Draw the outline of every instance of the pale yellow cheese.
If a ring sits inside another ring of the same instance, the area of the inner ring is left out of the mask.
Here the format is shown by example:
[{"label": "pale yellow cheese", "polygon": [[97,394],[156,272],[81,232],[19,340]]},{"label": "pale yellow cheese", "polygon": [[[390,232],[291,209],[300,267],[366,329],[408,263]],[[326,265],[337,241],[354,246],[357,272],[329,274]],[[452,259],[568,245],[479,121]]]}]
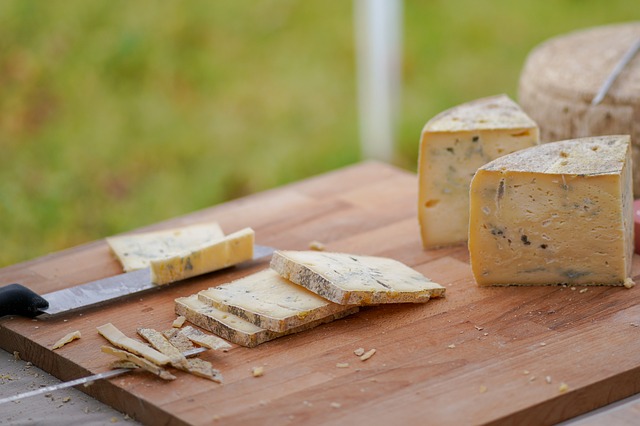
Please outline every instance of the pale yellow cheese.
[{"label": "pale yellow cheese", "polygon": [[154,231],[107,238],[107,242],[126,272],[145,268],[149,266],[150,261],[174,256],[199,247],[207,245],[224,237],[224,233],[217,222],[212,222],[158,231]]},{"label": "pale yellow cheese", "polygon": [[274,331],[281,332],[348,309],[349,307],[333,303],[304,288],[285,279],[272,269],[266,269],[235,281],[205,290],[199,291],[198,296],[200,300],[222,310],[236,315],[262,328]]},{"label": "pale yellow cheese", "polygon": [[503,155],[538,144],[539,136],[538,126],[507,96],[502,95],[477,100],[455,107],[436,116],[427,123],[422,131],[418,166],[419,181],[418,204],[418,216],[421,232],[422,243],[425,248],[434,248],[463,243],[467,240],[469,216],[469,186],[471,179],[478,168],[490,161]]},{"label": "pale yellow cheese", "polygon": [[445,288],[426,277],[417,271],[398,261],[388,258],[340,253],[311,251],[275,251],[270,266],[283,277],[335,303],[346,305],[372,305],[386,303],[401,303],[405,302],[420,303],[427,302],[430,298],[444,295]]},{"label": "pale yellow cheese", "polygon": [[471,184],[471,193],[469,247],[472,270],[478,285],[546,285],[559,284],[582,285],[624,285],[631,272],[633,248],[633,210],[630,141],[629,136],[603,136],[544,144],[502,157],[479,169]]},{"label": "pale yellow cheese", "polygon": [[106,339],[115,346],[141,356],[157,365],[165,365],[170,363],[171,359],[167,356],[141,342],[127,336],[118,329],[111,323],[108,323],[101,326],[97,327],[98,332]]},{"label": "pale yellow cheese", "polygon": [[150,260],[151,276],[152,282],[159,285],[169,283],[221,269],[252,259],[255,239],[255,232],[250,228],[245,228],[225,237],[208,242],[200,246],[185,249],[168,258]]},{"label": "pale yellow cheese", "polygon": [[196,325],[212,332],[229,341],[245,347],[254,347],[262,343],[287,335],[301,332],[344,317],[358,311],[358,306],[352,306],[347,309],[302,325],[280,332],[273,331],[262,328],[235,315],[220,310],[199,300],[197,294],[192,296],[175,299],[176,314],[183,315],[191,322]]}]

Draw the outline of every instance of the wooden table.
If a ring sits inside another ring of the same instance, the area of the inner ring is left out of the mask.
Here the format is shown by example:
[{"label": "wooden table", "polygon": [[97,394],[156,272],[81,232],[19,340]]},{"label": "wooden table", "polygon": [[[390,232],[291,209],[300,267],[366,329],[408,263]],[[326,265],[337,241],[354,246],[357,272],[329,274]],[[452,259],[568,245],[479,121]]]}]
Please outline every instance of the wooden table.
[{"label": "wooden table", "polygon": [[[465,246],[427,251],[421,249],[416,214],[417,176],[381,163],[363,163],[291,185],[240,199],[146,228],[155,229],[216,219],[228,233],[250,225],[256,232],[258,243],[285,249],[306,249],[313,240],[325,243],[328,250],[393,257],[447,287],[447,297],[424,304],[369,307],[352,316],[297,335],[287,336],[251,349],[235,346],[227,353],[209,351],[201,357],[214,363],[226,377],[223,385],[177,372],[178,379],[168,383],[144,373],[132,373],[82,389],[91,395],[147,424],[209,424],[218,419],[224,424],[390,424],[553,424],[640,392],[640,289],[601,287],[478,288],[473,281]],[[96,332],[96,327],[110,321],[131,337],[139,326],[167,329],[175,317],[172,300],[264,268],[264,263],[215,272],[105,306],[45,319],[7,318],[0,320],[0,346],[9,352],[16,351],[39,367],[64,380],[106,370],[111,358],[99,350],[105,342]],[[0,283],[21,282],[41,294],[121,272],[102,240],[0,270]],[[78,328],[84,337],[54,352],[49,349],[58,338]],[[362,363],[352,352],[359,347],[378,350],[372,358]],[[265,375],[257,378],[250,373],[253,366],[264,366]],[[640,256],[633,261],[636,280],[640,269]],[[338,363],[349,363],[349,368],[337,368]]]}]

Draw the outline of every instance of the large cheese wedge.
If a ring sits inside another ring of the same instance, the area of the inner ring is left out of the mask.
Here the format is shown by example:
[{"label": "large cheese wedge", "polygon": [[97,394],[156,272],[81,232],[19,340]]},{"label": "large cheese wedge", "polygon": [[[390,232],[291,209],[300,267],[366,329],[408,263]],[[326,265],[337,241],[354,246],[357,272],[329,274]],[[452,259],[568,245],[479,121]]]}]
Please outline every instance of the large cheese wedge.
[{"label": "large cheese wedge", "polygon": [[111,237],[106,239],[112,251],[118,259],[126,272],[141,269],[148,267],[151,261],[171,257],[223,238],[224,234],[218,223],[212,222],[160,231],[156,231]]},{"label": "large cheese wedge", "polygon": [[387,258],[339,253],[309,251],[275,251],[270,266],[282,276],[333,302],[346,305],[371,305],[387,303],[417,302],[427,302],[430,298],[444,295],[445,288],[398,261]]},{"label": "large cheese wedge", "polygon": [[200,246],[186,249],[167,258],[152,260],[150,264],[152,282],[159,285],[169,283],[221,269],[252,259],[254,247],[255,233],[251,228],[245,228],[226,236],[206,243]]},{"label": "large cheese wedge", "polygon": [[538,144],[539,136],[538,126],[516,104],[505,95],[501,95],[473,101],[448,110],[431,119],[422,130],[418,168],[419,179],[418,212],[422,243],[425,248],[434,248],[463,243],[468,239],[469,206],[469,186],[471,179],[478,168],[492,160],[509,153]]},{"label": "large cheese wedge", "polygon": [[287,335],[311,329],[319,325],[333,321],[358,311],[358,307],[354,306],[323,318],[318,319],[300,326],[291,328],[283,332],[276,332],[262,328],[235,315],[220,310],[199,300],[197,295],[175,299],[175,307],[176,313],[184,316],[192,323],[236,344],[247,347],[254,347],[262,343]]},{"label": "large cheese wedge", "polygon": [[222,310],[238,316],[262,328],[274,331],[281,332],[350,309],[350,307],[333,303],[304,288],[285,279],[273,270],[267,269],[226,284],[200,291],[198,295],[200,300]]},{"label": "large cheese wedge", "polygon": [[544,144],[502,157],[480,168],[471,182],[471,191],[469,247],[472,270],[478,285],[546,285],[559,284],[582,285],[629,285],[634,242],[633,235],[633,210],[630,141],[629,136],[603,136]]}]

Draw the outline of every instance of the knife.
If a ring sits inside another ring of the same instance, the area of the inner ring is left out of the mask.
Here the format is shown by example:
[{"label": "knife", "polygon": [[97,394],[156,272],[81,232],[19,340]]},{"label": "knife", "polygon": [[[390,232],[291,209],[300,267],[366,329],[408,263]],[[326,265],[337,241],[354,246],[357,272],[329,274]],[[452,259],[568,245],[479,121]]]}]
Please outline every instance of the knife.
[{"label": "knife", "polygon": [[[139,270],[128,272],[45,294],[41,296],[21,284],[13,283],[0,288],[0,317],[8,315],[17,315],[31,318],[43,314],[54,315],[118,299],[131,294],[138,293],[154,288],[163,287],[152,282],[150,267]],[[275,250],[269,246],[254,245],[252,261],[256,261],[271,255]],[[177,281],[194,275],[190,275],[174,280]],[[213,272],[209,270],[201,273]]]},{"label": "knife", "polygon": [[[51,392],[79,385],[93,382],[97,380],[111,378],[128,372],[132,370],[132,368],[119,368],[73,380],[59,383],[45,387],[0,399],[0,404],[20,400],[29,397]],[[205,347],[198,347],[184,352],[182,353],[186,358],[198,354],[207,350]]]}]

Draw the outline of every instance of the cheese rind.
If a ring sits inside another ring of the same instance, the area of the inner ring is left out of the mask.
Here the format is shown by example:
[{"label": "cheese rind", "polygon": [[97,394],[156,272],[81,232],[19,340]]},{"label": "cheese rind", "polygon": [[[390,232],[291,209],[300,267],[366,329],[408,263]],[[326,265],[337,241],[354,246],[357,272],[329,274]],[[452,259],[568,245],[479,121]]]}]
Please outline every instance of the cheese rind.
[{"label": "cheese rind", "polygon": [[188,226],[159,231],[154,231],[106,238],[111,250],[121,263],[125,272],[141,269],[148,267],[151,261],[171,257],[189,250],[209,244],[224,237],[224,233],[217,222],[212,222]]},{"label": "cheese rind", "polygon": [[472,270],[477,283],[482,286],[495,285],[623,285],[630,275],[634,242],[633,235],[633,208],[630,141],[628,136],[603,136],[550,143],[531,148],[497,159],[478,170],[471,184],[471,192],[469,246]]},{"label": "cheese rind", "polygon": [[308,290],[285,279],[272,269],[267,269],[234,281],[205,290],[199,291],[198,296],[200,300],[222,310],[238,316],[264,329],[280,332],[311,322],[345,310],[349,308],[329,301]]},{"label": "cheese rind", "polygon": [[380,257],[356,255],[341,253],[310,251],[276,251],[273,255],[270,266],[283,277],[333,302],[344,305],[371,305],[387,303],[424,303],[432,297],[444,296],[445,288],[429,279],[420,273],[396,260]]},{"label": "cheese rind", "polygon": [[457,106],[438,115],[429,121],[422,130],[418,167],[419,180],[418,213],[422,243],[425,248],[436,248],[465,242],[468,236],[469,206],[469,186],[471,179],[478,168],[490,161],[501,156],[539,143],[539,133],[537,125],[521,110],[519,106],[505,95],[501,95],[477,100]]},{"label": "cheese rind", "polygon": [[283,336],[308,330],[322,324],[342,318],[358,311],[358,307],[354,306],[337,313],[282,332],[277,332],[261,328],[235,315],[222,311],[199,300],[197,295],[175,299],[176,314],[184,315],[191,322],[196,325],[212,332],[227,340],[239,345],[247,347],[254,347],[260,344]]},{"label": "cheese rind", "polygon": [[252,259],[255,239],[255,232],[250,228],[245,228],[223,238],[215,240],[203,245],[184,250],[168,258],[150,260],[151,276],[152,282],[159,285],[166,284],[228,267]]}]

